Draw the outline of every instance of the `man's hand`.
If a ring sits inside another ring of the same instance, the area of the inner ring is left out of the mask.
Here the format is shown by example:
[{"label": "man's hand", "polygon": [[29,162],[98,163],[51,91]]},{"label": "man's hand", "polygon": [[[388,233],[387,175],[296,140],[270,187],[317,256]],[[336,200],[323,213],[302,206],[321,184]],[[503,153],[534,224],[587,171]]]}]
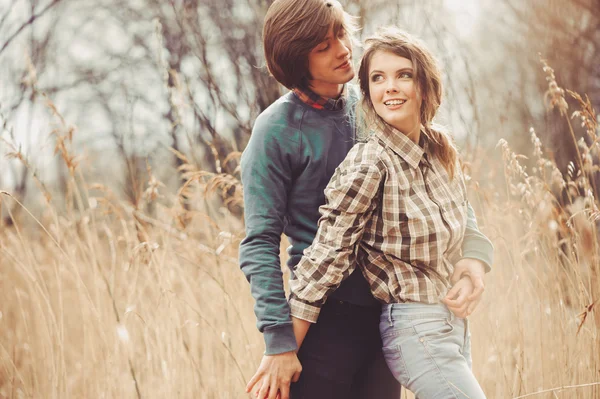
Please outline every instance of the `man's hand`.
[{"label": "man's hand", "polygon": [[467,299],[471,302],[467,310],[467,315],[470,315],[474,310],[480,301],[485,288],[484,279],[485,271],[485,267],[484,263],[476,259],[468,258],[464,258],[456,263],[453,275],[452,275],[451,280],[454,285],[460,278],[465,276],[469,277],[473,285],[474,291]]},{"label": "man's hand", "polygon": [[467,311],[469,306],[472,303],[467,299],[473,292],[473,285],[469,277],[465,276],[458,281],[449,291],[446,296],[442,301],[454,315],[460,318],[466,318],[468,315]]},{"label": "man's hand", "polygon": [[290,383],[297,381],[303,368],[302,367],[294,351],[273,355],[264,355],[259,368],[246,387],[246,392],[251,392],[255,386],[260,387],[256,397],[260,399],[274,399],[279,396],[280,399],[289,399]]}]

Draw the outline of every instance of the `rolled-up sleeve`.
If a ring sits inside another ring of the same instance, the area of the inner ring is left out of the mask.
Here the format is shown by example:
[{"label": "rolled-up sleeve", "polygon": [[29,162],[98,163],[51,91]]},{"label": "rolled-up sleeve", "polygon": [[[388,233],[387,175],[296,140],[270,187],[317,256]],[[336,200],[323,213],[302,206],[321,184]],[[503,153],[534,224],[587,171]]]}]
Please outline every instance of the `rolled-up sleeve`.
[{"label": "rolled-up sleeve", "polygon": [[490,271],[493,263],[494,248],[491,242],[479,229],[474,211],[470,203],[468,203],[467,214],[467,223],[462,248],[462,258],[470,258],[479,260],[484,263],[486,273]]}]

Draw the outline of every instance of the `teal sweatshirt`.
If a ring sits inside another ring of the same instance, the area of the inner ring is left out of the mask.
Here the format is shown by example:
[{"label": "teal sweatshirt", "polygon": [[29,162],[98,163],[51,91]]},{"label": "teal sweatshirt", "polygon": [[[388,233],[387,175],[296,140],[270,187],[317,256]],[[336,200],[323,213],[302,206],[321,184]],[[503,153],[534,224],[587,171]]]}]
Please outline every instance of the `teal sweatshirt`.
[{"label": "teal sweatshirt", "polygon": [[[358,99],[351,87],[345,108],[338,111],[316,109],[304,103],[292,92],[285,94],[259,115],[254,125],[250,140],[241,157],[241,175],[244,191],[246,236],[240,244],[240,266],[251,286],[251,292],[254,298],[258,329],[263,333],[266,347],[265,354],[270,355],[296,350],[297,346],[293,332],[289,308],[284,290],[280,258],[280,243],[282,232],[290,241],[288,266],[292,271],[302,256],[304,249],[310,246],[316,234],[319,217],[319,207],[325,203],[324,190],[337,167],[345,157],[355,141],[355,109]],[[488,267],[492,264],[493,248],[491,242],[479,231],[473,211],[469,205],[467,228],[463,245],[463,257],[482,260]],[[369,286],[360,271],[354,271],[329,298],[364,306],[381,306],[370,293]]]}]

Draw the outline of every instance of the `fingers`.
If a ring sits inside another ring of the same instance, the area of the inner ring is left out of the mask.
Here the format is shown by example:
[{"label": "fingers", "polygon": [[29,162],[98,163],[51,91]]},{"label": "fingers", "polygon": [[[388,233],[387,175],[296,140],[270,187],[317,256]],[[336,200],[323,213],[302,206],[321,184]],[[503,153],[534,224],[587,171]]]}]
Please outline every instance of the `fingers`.
[{"label": "fingers", "polygon": [[467,312],[470,305],[470,302],[466,301],[465,303],[459,306],[453,306],[447,305],[448,309],[456,316],[460,318],[464,318],[468,315]]},{"label": "fingers", "polygon": [[297,383],[299,379],[301,374],[301,370],[296,372],[295,372],[292,377],[291,381],[295,383],[296,381]]},{"label": "fingers", "polygon": [[259,398],[259,392],[262,386],[262,379],[261,381],[256,384],[255,383],[254,390],[254,396],[257,398]]},{"label": "fingers", "polygon": [[448,292],[445,298],[445,299],[452,300],[456,298],[459,294],[461,290],[459,285],[454,285]]},{"label": "fingers", "polygon": [[478,305],[481,300],[481,297],[471,302],[467,310],[468,315],[472,314],[475,309]]},{"label": "fingers", "polygon": [[[447,295],[442,301],[444,303],[456,314],[456,311],[460,311],[464,308],[465,311],[469,304],[468,297],[469,297],[468,293],[469,291],[458,288],[460,285],[456,285],[449,291]],[[456,294],[456,290],[458,293]]]},{"label": "fingers", "polygon": [[474,290],[472,294],[467,298],[471,301],[474,301],[480,299],[482,294],[483,294],[485,287],[483,279],[480,277],[471,277],[474,288]]},{"label": "fingers", "polygon": [[[279,388],[279,381],[278,381],[275,379],[271,381],[271,385],[269,389],[268,395],[268,399],[276,399],[277,395],[278,397],[280,386]],[[288,385],[288,390],[289,388],[289,383]],[[282,389],[283,387],[283,386],[281,387]],[[284,385],[285,387],[285,384],[283,384]]]},{"label": "fingers", "polygon": [[447,306],[456,308],[460,308],[468,306],[468,300],[469,294],[468,296],[468,291],[465,290],[461,290],[456,298],[457,299],[448,299],[446,302]]},{"label": "fingers", "polygon": [[260,399],[265,399],[269,393],[270,389],[270,384],[264,381],[258,393],[257,398]]},{"label": "fingers", "polygon": [[470,301],[468,301],[468,290],[461,290],[458,295],[457,299],[449,299],[453,293],[449,293],[442,301],[454,315],[460,318],[465,318],[467,315],[468,308],[470,304]]},{"label": "fingers", "polygon": [[281,399],[289,399],[290,385],[288,384],[284,384],[280,387],[280,391],[278,397]]},{"label": "fingers", "polygon": [[262,371],[257,371],[248,383],[246,387],[246,391],[247,393],[251,392],[254,386],[259,380],[262,376],[263,375]]},{"label": "fingers", "polygon": [[460,308],[457,308],[455,309],[449,308],[456,317],[461,318],[466,318],[468,315],[468,305],[465,306]]}]

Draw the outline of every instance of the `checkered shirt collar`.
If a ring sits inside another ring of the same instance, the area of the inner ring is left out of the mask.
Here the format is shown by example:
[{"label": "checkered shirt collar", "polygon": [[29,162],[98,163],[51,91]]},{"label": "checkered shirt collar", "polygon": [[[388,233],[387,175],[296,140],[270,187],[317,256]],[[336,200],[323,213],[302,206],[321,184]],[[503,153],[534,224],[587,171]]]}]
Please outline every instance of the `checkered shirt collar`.
[{"label": "checkered shirt collar", "polygon": [[322,110],[337,111],[342,109],[345,107],[347,100],[347,90],[345,84],[341,93],[337,98],[326,98],[319,95],[307,87],[297,88],[293,89],[294,94],[302,101],[308,105],[316,109]]}]

